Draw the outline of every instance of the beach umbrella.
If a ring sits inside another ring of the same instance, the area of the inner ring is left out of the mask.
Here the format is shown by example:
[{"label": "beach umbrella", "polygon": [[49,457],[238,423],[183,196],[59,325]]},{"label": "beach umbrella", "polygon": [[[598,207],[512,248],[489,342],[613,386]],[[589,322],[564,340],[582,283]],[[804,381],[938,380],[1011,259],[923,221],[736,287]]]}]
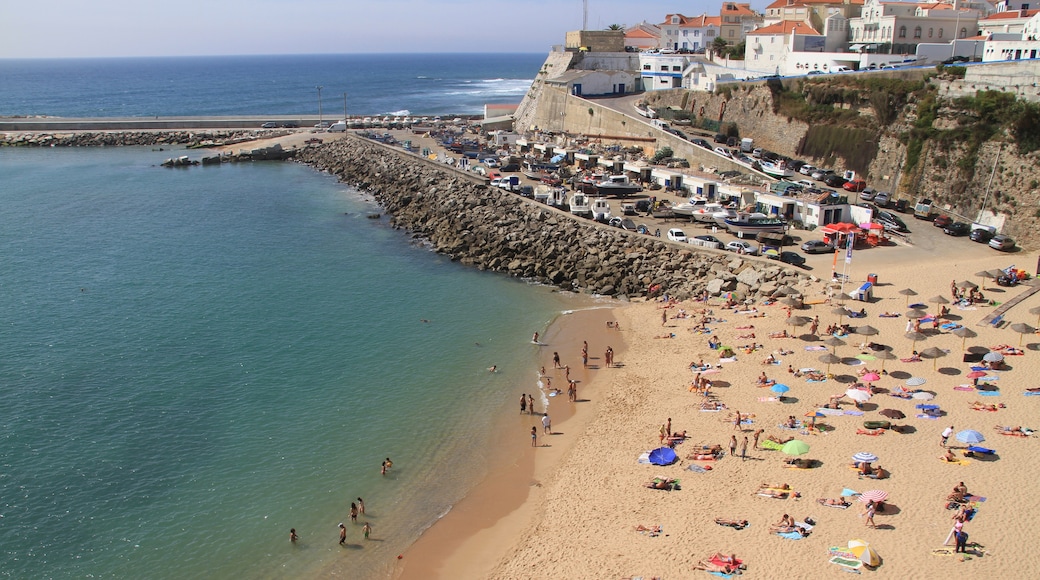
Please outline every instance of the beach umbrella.
[{"label": "beach umbrella", "polygon": [[668,447],[661,447],[651,451],[649,454],[649,460],[651,464],[660,466],[669,465],[677,461],[677,456],[674,450]]},{"label": "beach umbrella", "polygon": [[923,340],[928,337],[922,333],[918,332],[911,332],[905,334],[905,338],[909,339],[913,341],[912,350],[915,350],[917,341]]},{"label": "beach umbrella", "polygon": [[1005,275],[1005,271],[998,269],[993,269],[988,271],[992,279],[997,280],[1001,278],[1001,277]]},{"label": "beach umbrella", "polygon": [[923,318],[927,316],[926,312],[922,310],[913,309],[908,311],[905,315],[907,318],[914,319],[919,319]]},{"label": "beach umbrella", "polygon": [[855,329],[855,333],[860,335],[867,336],[871,336],[876,335],[880,332],[875,328],[869,325],[865,325],[863,326],[859,326]]},{"label": "beach umbrella", "polygon": [[829,368],[831,364],[837,363],[842,360],[834,354],[830,353],[824,354],[817,358],[821,362],[827,364],[827,373],[829,376]]},{"label": "beach umbrella", "polygon": [[852,388],[849,388],[845,393],[846,396],[858,403],[862,403],[868,401],[871,397],[870,393],[864,390]]},{"label": "beach umbrella", "polygon": [[988,271],[980,271],[975,273],[975,276],[978,276],[982,282],[982,288],[985,289],[985,279],[993,279],[992,274]]},{"label": "beach umbrella", "polygon": [[792,326],[804,326],[812,321],[808,317],[800,316],[793,316],[786,319],[786,324]]},{"label": "beach umbrella", "polygon": [[858,452],[852,456],[853,461],[857,462],[861,462],[872,463],[878,460],[877,456],[871,453],[867,452]]},{"label": "beach umbrella", "polygon": [[934,394],[926,391],[919,391],[912,394],[911,397],[916,400],[932,400],[936,397]]},{"label": "beach umbrella", "polygon": [[880,490],[871,490],[864,492],[860,495],[859,499],[862,503],[866,503],[870,501],[878,502],[885,501],[888,497],[888,492]]},{"label": "beach umbrella", "polygon": [[885,409],[880,412],[881,415],[891,419],[901,419],[905,418],[905,414],[901,411],[896,409]]},{"label": "beach umbrella", "polygon": [[976,379],[981,378],[987,375],[987,373],[983,371],[970,371],[966,376],[967,378],[972,379]]},{"label": "beach umbrella", "polygon": [[787,306],[794,308],[801,308],[803,305],[803,300],[799,297],[795,297],[794,295],[790,295],[780,299],[779,302]]},{"label": "beach umbrella", "polygon": [[907,288],[899,291],[898,294],[906,296],[906,306],[908,306],[909,301],[910,297],[918,295],[918,293],[911,289]]},{"label": "beach umbrella", "polygon": [[791,455],[803,455],[809,451],[809,445],[803,441],[797,440],[791,440],[782,446],[781,450],[784,454]]},{"label": "beach umbrella", "polygon": [[962,326],[952,331],[954,335],[962,338],[962,350],[964,350],[965,344],[967,338],[973,338],[978,336],[976,332],[966,327]]},{"label": "beach umbrella", "polygon": [[880,565],[881,561],[880,557],[877,553],[865,540],[855,539],[848,542],[848,551],[856,557],[856,558],[865,565],[871,567],[876,567]]},{"label": "beach umbrella", "polygon": [[1037,326],[1040,326],[1040,306],[1036,306],[1028,310],[1029,315],[1030,314],[1034,314],[1038,316],[1037,322]]},{"label": "beach umbrella", "polygon": [[893,360],[898,357],[889,350],[883,350],[875,353],[875,358],[882,361],[882,366],[881,370],[884,372],[885,361],[889,360]]},{"label": "beach umbrella", "polygon": [[957,283],[956,287],[963,289],[974,289],[978,288],[978,285],[970,281],[967,280]]},{"label": "beach umbrella", "polygon": [[862,378],[865,382],[870,383],[880,380],[880,375],[874,372],[870,372],[862,376]]},{"label": "beach umbrella", "polygon": [[834,347],[834,351],[836,354],[836,348],[840,346],[844,346],[848,344],[841,339],[836,337],[832,336],[822,341],[826,345]]},{"label": "beach umbrella", "polygon": [[985,437],[980,432],[973,430],[964,430],[956,433],[956,439],[961,442],[966,443],[970,445],[974,445],[985,441]]},{"label": "beach umbrella", "polygon": [[928,298],[928,302],[933,304],[942,305],[948,304],[951,302],[944,297],[940,295],[936,295],[929,299]]},{"label": "beach umbrella", "polygon": [[983,360],[990,363],[1003,361],[1004,355],[999,352],[993,351],[985,354]]},{"label": "beach umbrella", "polygon": [[907,386],[914,387],[920,386],[926,384],[926,379],[919,377],[912,377],[907,379],[905,383]]},{"label": "beach umbrella", "polygon": [[769,256],[779,256],[780,254],[781,253],[777,250],[771,248],[764,251],[762,255]]},{"label": "beach umbrella", "polygon": [[934,371],[937,364],[937,359],[946,356],[947,352],[943,350],[936,347],[931,347],[921,352],[920,355],[922,358],[926,358],[933,359],[933,369]]},{"label": "beach umbrella", "polygon": [[779,383],[772,385],[770,390],[774,393],[783,395],[782,394],[787,392],[791,389],[787,385]]},{"label": "beach umbrella", "polygon": [[1022,346],[1022,342],[1026,334],[1031,334],[1036,332],[1035,328],[1027,324],[1023,323],[1017,323],[1010,325],[1011,330],[1020,333],[1020,347]]}]

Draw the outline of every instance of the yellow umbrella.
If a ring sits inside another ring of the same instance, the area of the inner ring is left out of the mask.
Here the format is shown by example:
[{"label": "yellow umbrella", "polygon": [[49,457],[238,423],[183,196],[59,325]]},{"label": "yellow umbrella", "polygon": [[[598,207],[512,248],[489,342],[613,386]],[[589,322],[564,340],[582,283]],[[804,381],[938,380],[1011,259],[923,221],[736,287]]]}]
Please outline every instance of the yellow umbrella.
[{"label": "yellow umbrella", "polygon": [[865,565],[871,567],[877,567],[881,562],[880,557],[874,549],[870,547],[869,543],[861,539],[856,539],[848,541],[848,548],[851,553]]}]

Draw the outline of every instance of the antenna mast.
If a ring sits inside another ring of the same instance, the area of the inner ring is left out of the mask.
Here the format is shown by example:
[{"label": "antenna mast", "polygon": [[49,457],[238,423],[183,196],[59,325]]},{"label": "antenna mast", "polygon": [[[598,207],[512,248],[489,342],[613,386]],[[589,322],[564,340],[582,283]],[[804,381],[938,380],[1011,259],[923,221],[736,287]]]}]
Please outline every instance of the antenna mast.
[{"label": "antenna mast", "polygon": [[583,21],[582,30],[587,30],[588,28],[587,24],[588,18],[588,0],[583,0]]}]

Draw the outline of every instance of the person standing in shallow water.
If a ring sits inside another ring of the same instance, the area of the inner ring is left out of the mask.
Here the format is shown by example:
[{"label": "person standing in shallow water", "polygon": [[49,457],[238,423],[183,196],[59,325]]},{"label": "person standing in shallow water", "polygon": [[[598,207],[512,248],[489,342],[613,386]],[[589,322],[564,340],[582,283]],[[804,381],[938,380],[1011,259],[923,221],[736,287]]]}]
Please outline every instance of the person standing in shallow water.
[{"label": "person standing in shallow water", "polygon": [[522,394],[520,398],[520,413],[522,414],[526,412],[527,408],[527,403],[526,394]]},{"label": "person standing in shallow water", "polygon": [[535,413],[534,401],[533,396],[534,395],[528,394],[528,407],[530,415]]},{"label": "person standing in shallow water", "polygon": [[356,524],[358,513],[358,508],[355,503],[351,503],[350,510],[350,517],[352,522]]},{"label": "person standing in shallow water", "polygon": [[357,497],[357,503],[358,509],[360,514],[363,515],[365,514],[365,508],[364,503],[361,497]]},{"label": "person standing in shallow water", "polygon": [[296,532],[295,528],[291,528],[290,533],[290,542],[295,544],[298,539],[298,536]]},{"label": "person standing in shallow water", "polygon": [[344,545],[346,541],[346,529],[344,524],[340,522],[339,527],[339,544]]}]

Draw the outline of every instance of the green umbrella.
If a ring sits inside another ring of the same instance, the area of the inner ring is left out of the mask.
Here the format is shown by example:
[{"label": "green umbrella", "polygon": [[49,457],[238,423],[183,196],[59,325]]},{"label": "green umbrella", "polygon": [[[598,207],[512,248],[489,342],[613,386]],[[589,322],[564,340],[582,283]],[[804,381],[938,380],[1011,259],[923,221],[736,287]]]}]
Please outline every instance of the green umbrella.
[{"label": "green umbrella", "polygon": [[806,454],[810,448],[808,444],[799,440],[791,440],[782,446],[781,450],[784,454],[797,456]]}]

